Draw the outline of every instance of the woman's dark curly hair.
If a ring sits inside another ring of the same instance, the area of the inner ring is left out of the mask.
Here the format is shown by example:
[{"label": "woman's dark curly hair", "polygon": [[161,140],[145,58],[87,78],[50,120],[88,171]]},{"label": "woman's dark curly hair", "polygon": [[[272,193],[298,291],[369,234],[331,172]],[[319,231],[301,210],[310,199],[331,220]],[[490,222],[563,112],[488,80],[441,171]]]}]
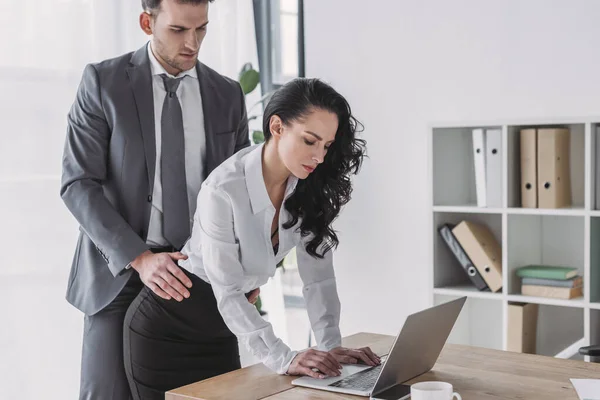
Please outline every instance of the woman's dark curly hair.
[{"label": "woman's dark curly hair", "polygon": [[[285,202],[284,206],[292,218],[282,226],[287,230],[301,221],[299,229],[303,238],[313,233],[313,238],[306,244],[306,251],[314,257],[323,258],[326,252],[337,246],[339,242],[336,232],[331,227],[332,223],[337,217],[341,209],[351,198],[352,187],[349,174],[357,174],[362,163],[366,146],[365,140],[357,138],[356,134],[363,126],[351,115],[351,109],[346,99],[327,84],[317,79],[297,78],[284,85],[273,94],[264,111],[263,126],[266,142],[271,138],[270,121],[272,116],[277,115],[285,125],[301,120],[315,110],[324,110],[337,115],[338,123],[335,139],[329,148],[322,164],[305,179],[298,181],[295,191]],[[323,251],[320,255],[316,250],[323,244]]]}]

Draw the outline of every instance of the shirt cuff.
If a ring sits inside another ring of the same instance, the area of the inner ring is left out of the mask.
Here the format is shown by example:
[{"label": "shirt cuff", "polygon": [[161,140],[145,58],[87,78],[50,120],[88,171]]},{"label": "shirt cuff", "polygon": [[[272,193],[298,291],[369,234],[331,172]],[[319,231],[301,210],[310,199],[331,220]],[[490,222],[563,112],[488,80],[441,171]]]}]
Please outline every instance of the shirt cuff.
[{"label": "shirt cuff", "polygon": [[299,352],[297,351],[291,351],[289,361],[284,364],[281,369],[283,372],[279,373],[287,376],[291,376],[288,373],[289,368],[292,362]]}]

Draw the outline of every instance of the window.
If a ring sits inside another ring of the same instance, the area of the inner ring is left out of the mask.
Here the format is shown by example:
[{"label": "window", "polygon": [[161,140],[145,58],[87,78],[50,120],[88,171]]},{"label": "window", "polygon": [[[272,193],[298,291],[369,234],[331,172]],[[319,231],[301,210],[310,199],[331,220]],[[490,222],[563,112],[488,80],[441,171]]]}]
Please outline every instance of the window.
[{"label": "window", "polygon": [[303,0],[254,0],[254,7],[259,63],[259,70],[261,74],[261,86],[264,94],[279,87],[295,77],[304,76],[304,44],[303,21]]}]

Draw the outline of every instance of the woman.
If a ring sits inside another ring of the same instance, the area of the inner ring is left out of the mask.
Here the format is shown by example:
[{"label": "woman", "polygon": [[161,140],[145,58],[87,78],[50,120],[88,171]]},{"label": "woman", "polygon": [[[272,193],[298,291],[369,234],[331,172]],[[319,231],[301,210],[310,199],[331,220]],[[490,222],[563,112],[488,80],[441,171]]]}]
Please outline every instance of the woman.
[{"label": "woman", "polygon": [[[212,172],[200,189],[191,237],[181,251],[187,258],[178,262],[193,283],[190,297],[180,302],[163,299],[145,287],[129,309],[125,321],[125,366],[134,398],[148,399],[163,398],[165,391],[239,368],[238,338],[265,365],[280,374],[305,375],[320,378],[340,375],[341,363],[380,364],[380,359],[368,348],[354,350],[341,347],[339,324],[340,307],[332,263],[332,248],[338,246],[338,239],[331,225],[343,205],[349,201],[351,192],[350,174],[358,171],[363,158],[365,141],[355,137],[358,124],[344,98],[328,85],[316,79],[297,79],[281,87],[272,97],[265,110],[263,122],[266,142],[240,151]],[[297,258],[307,310],[319,348],[297,353],[275,336],[271,325],[263,319],[252,304],[258,288],[274,275],[276,266],[293,247],[297,247]]]}]

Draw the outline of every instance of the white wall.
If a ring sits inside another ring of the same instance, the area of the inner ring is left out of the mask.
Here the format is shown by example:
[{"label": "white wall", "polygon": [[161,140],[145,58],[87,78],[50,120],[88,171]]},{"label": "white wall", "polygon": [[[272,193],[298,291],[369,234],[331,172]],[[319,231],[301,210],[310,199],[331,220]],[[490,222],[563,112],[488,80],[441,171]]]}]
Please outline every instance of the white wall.
[{"label": "white wall", "polygon": [[428,125],[434,123],[534,119],[600,115],[600,21],[600,2],[592,0],[500,0],[496,1],[448,0],[305,0],[305,18],[307,75],[324,78],[347,97],[356,115],[364,124],[370,157],[356,180],[354,196],[338,222],[341,242],[335,258],[342,309],[342,333],[347,334],[365,330],[395,334],[409,313],[430,305],[430,231],[428,167]]}]

